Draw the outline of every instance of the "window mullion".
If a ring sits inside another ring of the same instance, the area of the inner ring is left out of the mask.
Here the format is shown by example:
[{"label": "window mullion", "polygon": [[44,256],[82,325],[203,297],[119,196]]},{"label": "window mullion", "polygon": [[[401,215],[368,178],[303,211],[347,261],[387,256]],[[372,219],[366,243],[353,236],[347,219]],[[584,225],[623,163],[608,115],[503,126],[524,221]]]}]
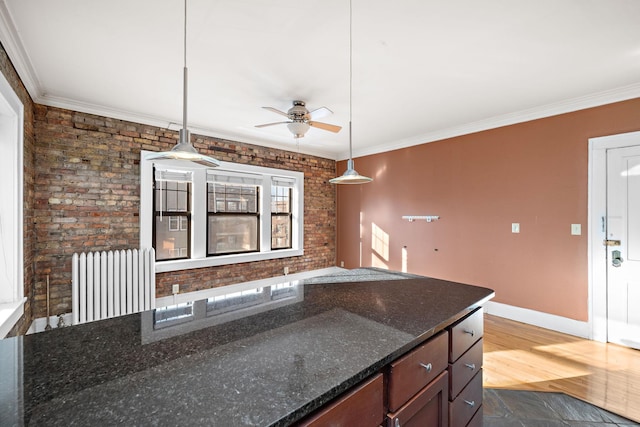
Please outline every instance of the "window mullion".
[{"label": "window mullion", "polygon": [[192,246],[192,258],[205,258],[207,252],[206,241],[207,229],[207,192],[206,169],[196,169],[193,176],[192,207],[192,234],[191,238]]}]

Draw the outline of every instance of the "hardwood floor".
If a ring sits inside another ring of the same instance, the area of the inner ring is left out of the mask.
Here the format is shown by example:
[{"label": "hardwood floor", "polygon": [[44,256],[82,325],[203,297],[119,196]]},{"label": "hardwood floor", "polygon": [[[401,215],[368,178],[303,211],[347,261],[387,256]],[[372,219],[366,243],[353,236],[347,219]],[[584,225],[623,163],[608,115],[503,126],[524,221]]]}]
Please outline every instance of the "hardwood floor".
[{"label": "hardwood floor", "polygon": [[485,314],[484,357],[484,386],[490,388],[563,392],[640,423],[640,351],[612,344],[607,344],[583,339]]}]

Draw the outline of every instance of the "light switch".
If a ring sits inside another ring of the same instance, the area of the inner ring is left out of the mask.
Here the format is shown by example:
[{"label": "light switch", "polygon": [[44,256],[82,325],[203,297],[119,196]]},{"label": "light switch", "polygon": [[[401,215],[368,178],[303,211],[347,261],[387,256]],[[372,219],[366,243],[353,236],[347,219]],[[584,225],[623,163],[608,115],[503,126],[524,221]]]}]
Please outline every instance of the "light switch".
[{"label": "light switch", "polygon": [[581,224],[571,224],[571,235],[581,235]]},{"label": "light switch", "polygon": [[512,233],[519,233],[520,231],[520,224],[518,223],[512,223]]}]

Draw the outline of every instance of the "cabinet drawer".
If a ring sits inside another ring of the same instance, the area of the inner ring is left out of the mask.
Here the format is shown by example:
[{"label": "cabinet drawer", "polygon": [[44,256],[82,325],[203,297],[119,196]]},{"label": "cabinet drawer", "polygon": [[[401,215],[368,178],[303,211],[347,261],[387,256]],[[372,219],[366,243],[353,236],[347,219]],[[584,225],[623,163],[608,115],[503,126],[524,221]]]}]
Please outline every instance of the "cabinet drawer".
[{"label": "cabinet drawer", "polygon": [[466,427],[483,427],[483,408],[484,407],[480,406],[473,417],[472,418],[469,422]]},{"label": "cabinet drawer", "polygon": [[442,371],[437,378],[412,398],[396,412],[387,414],[387,427],[414,427],[437,426],[445,426],[448,424],[447,393],[448,375],[447,371]]},{"label": "cabinet drawer", "polygon": [[482,370],[480,370],[454,401],[450,402],[449,407],[449,427],[465,427],[472,418],[482,404],[482,395],[483,391],[482,386]]},{"label": "cabinet drawer", "polygon": [[443,370],[447,369],[448,333],[445,331],[432,338],[427,342],[391,364],[388,379],[388,401],[389,411],[394,412],[403,405],[413,396],[440,374]]},{"label": "cabinet drawer", "polygon": [[383,384],[383,374],[378,374],[358,387],[354,390],[347,393],[298,424],[300,426],[312,426],[316,427],[323,426],[364,426],[377,427],[384,419]]},{"label": "cabinet drawer", "polygon": [[480,308],[450,328],[450,345],[449,362],[453,363],[475,343],[482,337],[484,321],[482,308]]},{"label": "cabinet drawer", "polygon": [[466,385],[477,373],[481,369],[483,360],[483,340],[480,339],[465,353],[453,364],[449,364],[449,399],[452,400],[459,394]]}]

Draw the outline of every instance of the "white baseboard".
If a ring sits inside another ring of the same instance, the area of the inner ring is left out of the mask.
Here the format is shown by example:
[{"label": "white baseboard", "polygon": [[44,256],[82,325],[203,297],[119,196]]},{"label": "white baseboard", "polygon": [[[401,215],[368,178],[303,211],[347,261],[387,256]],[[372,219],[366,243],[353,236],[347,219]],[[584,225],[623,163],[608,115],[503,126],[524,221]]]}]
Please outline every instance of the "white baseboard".
[{"label": "white baseboard", "polygon": [[[41,332],[45,331],[46,325],[46,316],[41,318],[37,318],[31,323],[30,327],[26,333],[29,334],[37,332]],[[66,313],[62,315],[64,323],[64,326],[68,326],[72,325],[72,313]],[[59,320],[57,316],[50,316],[50,326],[54,329],[58,327]]]},{"label": "white baseboard", "polygon": [[590,339],[590,328],[589,323],[551,314],[495,302],[489,301],[484,306],[485,313],[528,324],[583,338]]}]

